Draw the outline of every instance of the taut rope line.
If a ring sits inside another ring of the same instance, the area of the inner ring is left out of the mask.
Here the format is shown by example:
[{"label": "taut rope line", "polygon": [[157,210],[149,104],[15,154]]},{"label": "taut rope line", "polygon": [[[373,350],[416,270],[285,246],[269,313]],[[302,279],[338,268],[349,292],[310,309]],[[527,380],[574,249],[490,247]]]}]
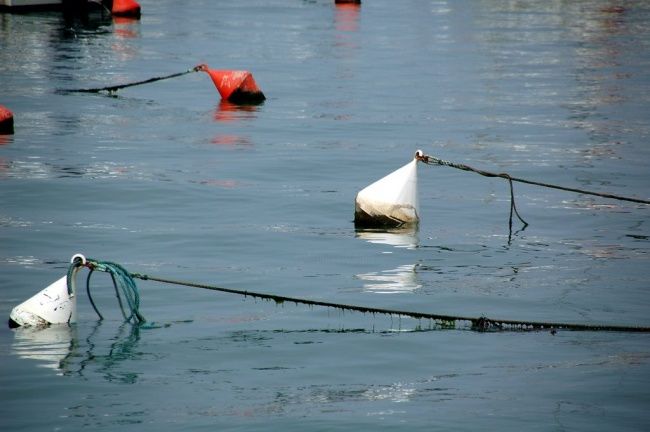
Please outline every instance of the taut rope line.
[{"label": "taut rope line", "polygon": [[650,333],[650,327],[613,325],[603,324],[588,324],[545,322],[495,319],[484,317],[475,317],[417,312],[361,306],[313,300],[227,288],[211,285],[163,278],[137,273],[130,273],[131,277],[143,280],[148,280],[163,283],[204,289],[240,295],[274,301],[279,304],[290,302],[312,306],[319,306],[366,313],[405,316],[417,319],[428,319],[442,322],[443,324],[455,323],[459,321],[471,322],[472,329],[480,331],[513,329],[514,330],[557,330],[562,329],[576,331],[606,331]]},{"label": "taut rope line", "polygon": [[104,91],[106,91],[110,93],[114,93],[118,90],[129,87],[134,86],[146,84],[158,81],[182,76],[191,73],[201,71],[203,65],[199,65],[194,67],[183,72],[176,73],[164,76],[159,77],[155,77],[140,81],[119,85],[96,88],[76,89],[66,89],[60,90],[60,92],[67,93],[77,92],[90,93],[98,93]]}]

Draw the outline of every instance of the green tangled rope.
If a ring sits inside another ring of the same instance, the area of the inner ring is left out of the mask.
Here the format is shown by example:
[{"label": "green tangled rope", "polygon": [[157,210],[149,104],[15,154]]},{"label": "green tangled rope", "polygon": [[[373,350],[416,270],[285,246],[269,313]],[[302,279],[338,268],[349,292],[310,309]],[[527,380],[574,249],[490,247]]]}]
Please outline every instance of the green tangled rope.
[{"label": "green tangled rope", "polygon": [[122,314],[126,322],[132,322],[135,324],[140,324],[146,322],[146,320],[139,310],[140,304],[140,298],[137,285],[129,272],[120,265],[112,262],[87,259],[84,264],[81,259],[76,259],[71,264],[68,271],[68,289],[71,293],[71,276],[75,268],[81,266],[87,267],[89,271],[86,281],[86,289],[91,305],[101,320],[103,317],[96,305],[92,297],[90,289],[90,281],[94,271],[102,271],[110,274],[111,278]]}]

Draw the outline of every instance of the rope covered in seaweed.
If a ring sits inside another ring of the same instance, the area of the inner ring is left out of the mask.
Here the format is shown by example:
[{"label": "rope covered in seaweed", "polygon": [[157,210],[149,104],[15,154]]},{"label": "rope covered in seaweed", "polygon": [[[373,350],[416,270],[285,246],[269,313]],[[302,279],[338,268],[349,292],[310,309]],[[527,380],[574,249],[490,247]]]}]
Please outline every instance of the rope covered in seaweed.
[{"label": "rope covered in seaweed", "polygon": [[[125,321],[140,325],[146,321],[140,310],[140,298],[137,285],[133,279],[138,279],[240,295],[272,301],[278,304],[289,302],[311,306],[317,306],[366,313],[433,320],[439,323],[442,328],[456,328],[457,324],[467,322],[471,324],[471,329],[478,331],[513,330],[549,330],[553,332],[560,329],[575,331],[601,331],[650,333],[650,327],[640,326],[534,321],[489,318],[484,316],[476,317],[411,311],[355,305],[294,297],[229,288],[206,284],[165,278],[130,272],[120,265],[112,262],[87,259],[81,255],[74,255],[68,270],[68,289],[70,293],[74,292],[73,286],[74,282],[73,276],[77,267],[87,267],[90,271],[87,278],[87,291],[92,306],[101,320],[103,317],[96,306],[90,294],[90,281],[93,271],[102,271],[110,274]],[[122,298],[123,297],[130,312],[127,316]]]},{"label": "rope covered in seaweed", "polygon": [[287,302],[312,306],[319,306],[365,313],[404,316],[416,319],[428,319],[440,322],[447,327],[452,326],[459,322],[470,322],[472,329],[480,331],[499,330],[540,330],[547,329],[553,331],[561,329],[565,330],[582,331],[646,332],[650,332],[650,327],[601,324],[590,324],[528,321],[501,319],[493,319],[485,317],[474,317],[454,315],[418,312],[346,304],[314,300],[221,287],[213,285],[163,278],[131,272],[130,276],[138,279],[183,286],[210,290],[273,301],[279,304]]}]

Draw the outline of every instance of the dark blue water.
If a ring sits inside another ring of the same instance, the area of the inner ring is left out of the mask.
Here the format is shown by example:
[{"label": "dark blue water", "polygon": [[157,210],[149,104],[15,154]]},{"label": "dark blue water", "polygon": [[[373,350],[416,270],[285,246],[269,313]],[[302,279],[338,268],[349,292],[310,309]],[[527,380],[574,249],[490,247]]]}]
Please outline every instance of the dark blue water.
[{"label": "dark blue water", "polygon": [[[415,150],[486,170],[566,186],[647,199],[650,195],[650,8],[643,2],[371,1],[356,8],[337,7],[330,1],[142,1],[142,21],[116,21],[97,15],[67,23],[60,14],[0,15],[0,103],[15,112],[15,135],[0,137],[0,317],[65,273],[74,252],[119,263],[134,272],[288,296],[393,309],[505,319],[650,326],[650,250],[647,206],[515,183],[516,207],[530,226],[508,228],[509,191],[507,182],[445,167],[419,166],[421,221],[417,232],[357,232],[352,223],[357,191],[411,160]],[[138,281],[147,327],[123,325],[109,278],[99,273],[94,276],[93,294],[106,319],[99,322],[84,293],[79,294],[79,323],[40,330],[0,328],[0,425],[3,430],[113,430],[124,427],[142,430],[272,429],[293,430],[647,430],[650,426],[650,339],[646,335],[606,332],[475,332],[466,327],[445,330],[428,321],[270,302],[178,286]],[[250,70],[268,99],[261,106],[238,108],[222,103],[208,75],[198,73],[120,91],[113,96],[60,92],[64,89],[109,86],[184,71],[202,62],[214,68]]]}]

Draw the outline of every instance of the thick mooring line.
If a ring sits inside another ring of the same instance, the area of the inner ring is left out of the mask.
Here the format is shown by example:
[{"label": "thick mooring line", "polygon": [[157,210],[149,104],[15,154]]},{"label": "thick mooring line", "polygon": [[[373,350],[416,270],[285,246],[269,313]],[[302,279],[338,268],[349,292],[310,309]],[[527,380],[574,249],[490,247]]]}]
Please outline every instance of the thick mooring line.
[{"label": "thick mooring line", "polygon": [[197,66],[193,68],[185,71],[164,76],[157,77],[153,77],[145,80],[129,83],[118,85],[95,88],[69,89],[58,90],[63,93],[73,93],[77,92],[88,93],[98,93],[104,91],[109,93],[113,93],[121,89],[129,87],[152,83],[157,81],[169,79],[182,76],[190,73],[197,72],[201,70],[201,66]]},{"label": "thick mooring line", "polygon": [[382,314],[393,316],[405,316],[417,319],[426,319],[439,321],[445,324],[460,322],[470,322],[472,329],[481,331],[500,330],[546,330],[599,331],[627,332],[650,333],[650,327],[600,324],[587,324],[529,321],[494,319],[483,317],[472,317],[453,315],[427,313],[361,306],[314,300],[234,289],[199,283],[162,278],[143,274],[131,273],[131,277],[163,283],[205,289],[273,301],[279,304],[287,302],[312,306],[319,306],[365,313]]}]

